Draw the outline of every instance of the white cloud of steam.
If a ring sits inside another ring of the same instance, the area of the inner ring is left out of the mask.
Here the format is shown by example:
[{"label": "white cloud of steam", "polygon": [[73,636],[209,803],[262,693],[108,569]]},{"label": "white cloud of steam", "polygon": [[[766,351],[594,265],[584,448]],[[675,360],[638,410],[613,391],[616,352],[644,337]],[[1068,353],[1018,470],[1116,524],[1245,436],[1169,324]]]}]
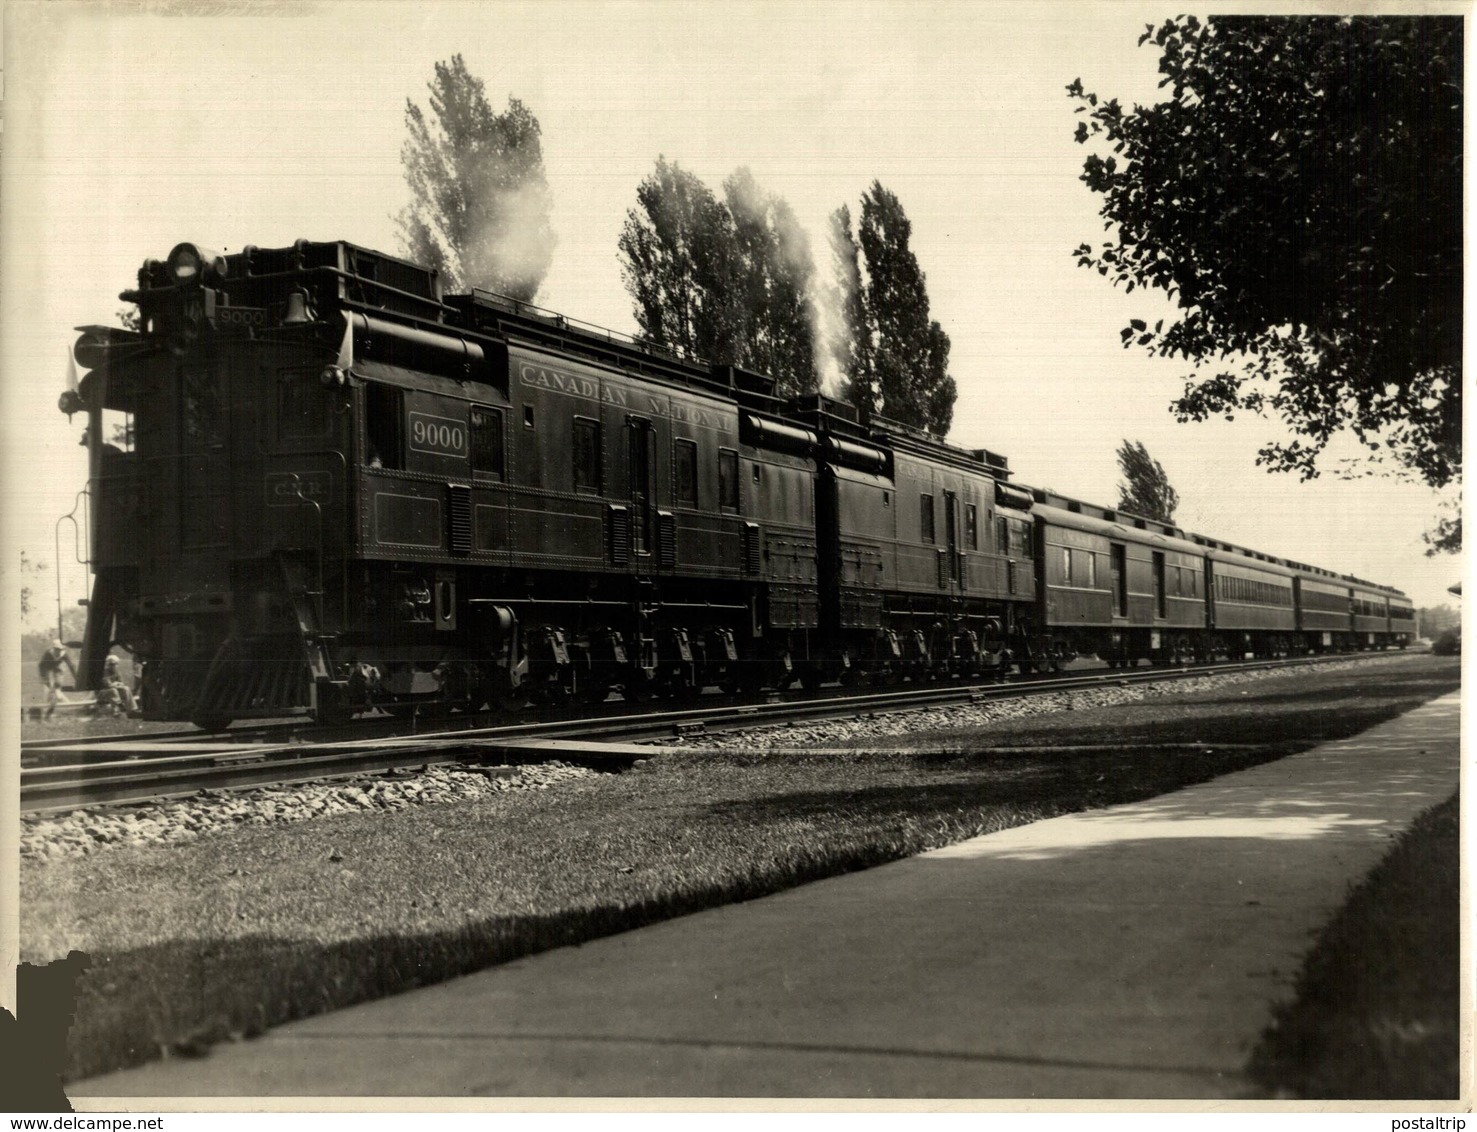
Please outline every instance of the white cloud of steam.
[{"label": "white cloud of steam", "polygon": [[830,396],[838,396],[844,384],[844,378],[830,344],[843,330],[841,294],[836,287],[820,284],[811,287],[808,297],[808,309],[812,327],[813,358],[821,393]]},{"label": "white cloud of steam", "polygon": [[834,396],[841,392],[846,380],[832,347],[847,334],[845,311],[861,285],[857,263],[848,256],[839,254],[833,232],[828,234],[828,278],[812,287],[811,304],[813,323],[815,364],[822,392]]},{"label": "white cloud of steam", "polygon": [[504,281],[507,289],[535,294],[550,266],[556,239],[549,222],[550,196],[546,183],[534,182],[513,189],[496,193],[483,223],[471,242],[478,251],[478,257],[488,268],[490,277]]}]

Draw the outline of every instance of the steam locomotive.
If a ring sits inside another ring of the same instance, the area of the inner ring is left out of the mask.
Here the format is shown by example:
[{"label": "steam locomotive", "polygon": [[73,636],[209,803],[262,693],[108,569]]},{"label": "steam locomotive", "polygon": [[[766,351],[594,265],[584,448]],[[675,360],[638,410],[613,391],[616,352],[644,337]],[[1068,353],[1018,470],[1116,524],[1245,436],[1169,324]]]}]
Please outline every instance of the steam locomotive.
[{"label": "steam locomotive", "polygon": [[110,647],[123,646],[142,662],[142,713],[218,730],[234,719],[304,713],[332,722],[375,707],[398,714],[546,702],[692,696],[713,685],[732,691],[1051,670],[1084,653],[1120,666],[1406,645],[1413,635],[1413,605],[1399,591],[1014,483],[1005,457],[985,449],[969,451],[823,396],[780,399],[766,375],[685,357],[482,291],[444,296],[436,272],[344,241],[221,255],[186,242],[143,266],[124,299],[138,304],[138,328],[83,327],[73,355],[88,374],[60,399],[63,412],[87,414],[92,587],[78,683],[95,688]]}]

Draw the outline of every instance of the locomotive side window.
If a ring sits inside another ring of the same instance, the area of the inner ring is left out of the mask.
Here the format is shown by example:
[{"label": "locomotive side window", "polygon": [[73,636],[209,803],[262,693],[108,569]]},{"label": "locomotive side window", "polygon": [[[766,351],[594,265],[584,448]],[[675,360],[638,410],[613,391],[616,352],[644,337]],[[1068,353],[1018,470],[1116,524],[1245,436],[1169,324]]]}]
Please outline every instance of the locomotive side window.
[{"label": "locomotive side window", "polygon": [[1072,550],[1069,548],[1063,548],[1063,584],[1070,586],[1073,582],[1072,559]]},{"label": "locomotive side window", "polygon": [[574,488],[577,493],[600,494],[602,485],[601,468],[601,444],[600,423],[592,419],[577,416],[574,420],[573,438],[574,446]]},{"label": "locomotive side window", "polygon": [[680,505],[696,508],[698,504],[698,490],[697,481],[698,471],[696,443],[690,440],[678,439],[674,441],[674,454],[676,485],[676,502]]},{"label": "locomotive side window", "polygon": [[401,389],[369,382],[365,388],[366,461],[370,467],[401,469],[405,466],[401,436],[402,406],[403,395]]},{"label": "locomotive side window", "polygon": [[998,516],[996,524],[996,547],[997,553],[1004,555],[1010,554],[1010,545],[1008,520],[1002,516]]},{"label": "locomotive side window", "polygon": [[500,480],[504,479],[504,440],[502,411],[494,408],[474,405],[470,411],[471,466],[474,473]]},{"label": "locomotive side window", "polygon": [[310,370],[284,370],[280,372],[278,388],[278,436],[284,439],[301,439],[322,438],[329,430],[329,398],[319,378],[319,372]]},{"label": "locomotive side window", "polygon": [[966,541],[969,550],[978,550],[978,526],[976,505],[967,503],[965,511]]},{"label": "locomotive side window", "polygon": [[737,513],[740,503],[738,467],[738,455],[736,451],[727,449],[719,449],[719,486],[720,508]]},{"label": "locomotive side window", "polygon": [[923,543],[935,543],[933,499],[932,494],[921,494],[920,499],[920,538]]}]

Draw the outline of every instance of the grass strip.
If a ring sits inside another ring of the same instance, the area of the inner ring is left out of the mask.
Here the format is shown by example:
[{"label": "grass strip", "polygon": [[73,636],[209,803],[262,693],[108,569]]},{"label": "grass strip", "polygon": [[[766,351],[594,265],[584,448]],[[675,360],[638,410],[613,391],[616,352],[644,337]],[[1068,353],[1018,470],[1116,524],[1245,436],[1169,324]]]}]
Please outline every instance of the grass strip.
[{"label": "grass strip", "polygon": [[[1149,797],[1363,730],[1459,685],[1458,663],[1413,657],[1375,673],[1306,674],[1108,708],[1002,721],[971,733],[911,734],[883,751],[769,754],[760,749],[670,752],[629,774],[474,802],[244,829],[167,849],[120,849],[90,857],[22,865],[22,958],[41,963],[75,948],[88,953],[69,1049],[69,1080],[137,1063],[167,1052],[186,1054],[293,1019],[439,981],[527,954],[882,863],[976,835],[1065,813]],[[1045,747],[1090,746],[1089,751],[995,754],[987,749],[1026,737]]]},{"label": "grass strip", "polygon": [[1249,1073],[1269,1094],[1312,1099],[1456,1099],[1460,1092],[1460,889],[1459,796],[1423,813],[1382,862],[1352,893],[1346,905],[1322,933],[1298,978],[1295,1000],[1279,1009],[1250,1061]]}]

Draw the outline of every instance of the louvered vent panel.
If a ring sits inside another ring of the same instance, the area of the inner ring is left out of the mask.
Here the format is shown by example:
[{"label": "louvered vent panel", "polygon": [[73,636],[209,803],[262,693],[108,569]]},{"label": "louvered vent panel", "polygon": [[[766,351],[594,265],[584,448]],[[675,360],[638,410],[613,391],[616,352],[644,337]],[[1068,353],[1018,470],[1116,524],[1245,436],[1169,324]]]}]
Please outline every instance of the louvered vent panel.
[{"label": "louvered vent panel", "polygon": [[761,562],[760,529],[758,525],[753,523],[746,523],[744,535],[744,563],[745,571],[749,574],[756,575],[760,572]]},{"label": "louvered vent panel", "polygon": [[453,554],[470,554],[472,547],[472,510],[470,489],[467,485],[448,484],[448,510],[450,529],[450,547]]},{"label": "louvered vent panel", "polygon": [[669,568],[676,565],[676,540],[675,519],[673,513],[661,511],[658,514],[658,550],[659,566]]},{"label": "louvered vent panel", "polygon": [[949,577],[948,552],[939,548],[936,553],[938,588],[943,589],[948,587]]},{"label": "louvered vent panel", "polygon": [[619,505],[611,505],[608,509],[607,535],[610,560],[615,566],[628,564],[630,551],[630,517],[627,507]]}]

